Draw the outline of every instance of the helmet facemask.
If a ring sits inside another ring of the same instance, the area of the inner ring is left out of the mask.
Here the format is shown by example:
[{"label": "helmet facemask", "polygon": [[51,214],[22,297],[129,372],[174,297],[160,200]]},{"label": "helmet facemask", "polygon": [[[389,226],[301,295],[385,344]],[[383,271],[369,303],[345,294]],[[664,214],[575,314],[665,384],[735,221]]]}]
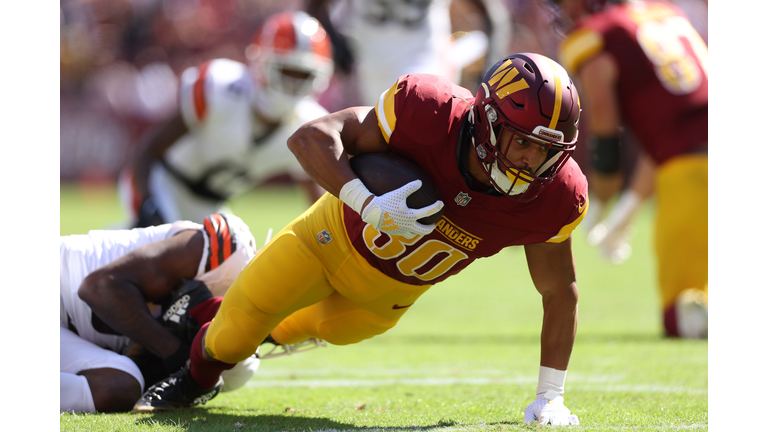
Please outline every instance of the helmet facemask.
[{"label": "helmet facemask", "polygon": [[[520,202],[528,202],[536,198],[543,188],[554,180],[574,151],[578,136],[578,121],[580,109],[576,90],[564,69],[553,61],[538,54],[523,53],[510,56],[497,63],[486,75],[477,94],[470,119],[473,123],[473,140],[477,154],[477,162],[495,189],[502,194]],[[533,145],[538,146],[542,151],[533,158],[523,153]],[[537,166],[519,166],[515,163],[530,163]],[[509,146],[518,146],[513,152]]]},{"label": "helmet facemask", "polygon": [[[478,163],[497,191],[512,198],[517,201],[526,202],[533,200],[538,195],[542,188],[551,182],[559,170],[571,155],[573,148],[567,149],[560,140],[546,140],[541,138],[542,128],[550,134],[563,136],[561,132],[539,126],[536,131],[537,136],[524,132],[491,105],[485,105],[485,119],[491,127],[488,128],[489,136],[485,141],[475,146],[478,157]],[[506,157],[510,146],[515,145],[518,140],[524,140],[533,145],[540,146],[546,153],[542,163],[535,167],[520,167]],[[504,134],[503,130],[510,132]]]}]

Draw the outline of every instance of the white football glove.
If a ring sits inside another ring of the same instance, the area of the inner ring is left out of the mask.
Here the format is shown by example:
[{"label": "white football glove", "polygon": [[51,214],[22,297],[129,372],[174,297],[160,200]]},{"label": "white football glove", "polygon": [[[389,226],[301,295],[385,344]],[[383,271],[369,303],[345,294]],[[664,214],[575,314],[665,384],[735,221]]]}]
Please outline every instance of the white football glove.
[{"label": "white football glove", "polygon": [[589,244],[598,247],[604,259],[614,264],[621,264],[631,256],[632,248],[630,244],[633,234],[632,220],[642,202],[640,198],[635,192],[628,190],[622,194],[605,220],[596,224],[589,231],[587,239]]},{"label": "white football glove", "polygon": [[439,200],[431,205],[418,209],[412,209],[407,206],[406,201],[407,197],[420,188],[422,184],[421,180],[415,180],[397,189],[380,196],[375,196],[367,206],[362,210],[361,215],[363,221],[370,224],[376,229],[389,235],[399,235],[411,239],[419,235],[427,235],[435,228],[435,224],[427,225],[421,224],[416,220],[435,214],[443,208],[443,202]]},{"label": "white football glove", "polygon": [[570,411],[564,404],[564,399],[562,395],[558,395],[550,400],[546,399],[544,392],[536,397],[534,401],[525,408],[524,413],[524,422],[529,423],[536,421],[543,425],[549,424],[556,426],[579,425],[579,421],[577,415],[571,415]]},{"label": "white football glove", "polygon": [[630,243],[633,236],[634,230],[632,225],[627,225],[619,227],[615,226],[610,226],[604,223],[599,223],[588,233],[588,243],[599,248],[603,258],[613,264],[620,264],[627,260],[632,255],[632,247]]}]

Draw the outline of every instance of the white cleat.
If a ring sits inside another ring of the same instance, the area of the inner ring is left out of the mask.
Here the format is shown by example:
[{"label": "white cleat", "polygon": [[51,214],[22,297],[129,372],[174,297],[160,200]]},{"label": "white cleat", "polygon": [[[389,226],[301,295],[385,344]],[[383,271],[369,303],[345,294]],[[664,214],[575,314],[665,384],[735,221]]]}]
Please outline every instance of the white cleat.
[{"label": "white cleat", "polygon": [[684,290],[677,299],[675,306],[676,316],[679,336],[682,338],[695,339],[708,339],[708,309],[707,296],[703,291],[694,289]]}]

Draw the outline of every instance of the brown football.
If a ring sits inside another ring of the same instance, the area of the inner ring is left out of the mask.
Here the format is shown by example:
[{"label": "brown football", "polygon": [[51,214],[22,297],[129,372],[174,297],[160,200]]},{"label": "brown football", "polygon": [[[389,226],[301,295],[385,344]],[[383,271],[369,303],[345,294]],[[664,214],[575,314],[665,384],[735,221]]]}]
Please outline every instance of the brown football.
[{"label": "brown football", "polygon": [[[422,186],[407,198],[406,203],[409,208],[416,209],[428,206],[440,199],[437,189],[432,181],[420,167],[408,159],[389,153],[368,153],[351,157],[350,163],[353,170],[370,192],[378,196],[399,188],[414,180],[422,180]],[[423,224],[433,224],[441,219],[443,211],[442,209],[437,213],[417,221]]]}]

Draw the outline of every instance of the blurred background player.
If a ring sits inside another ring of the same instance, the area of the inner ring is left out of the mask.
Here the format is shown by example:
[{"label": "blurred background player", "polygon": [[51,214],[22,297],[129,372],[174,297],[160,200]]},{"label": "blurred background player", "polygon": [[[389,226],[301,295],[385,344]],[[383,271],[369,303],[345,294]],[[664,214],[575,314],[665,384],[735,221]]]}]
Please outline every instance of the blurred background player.
[{"label": "blurred background player", "polygon": [[[483,73],[495,63],[496,59],[506,56],[512,35],[509,9],[498,0],[315,0],[307,0],[307,12],[319,19],[329,33],[333,42],[337,71],[353,75],[352,83],[357,87],[356,95],[350,97],[350,89],[338,89],[347,96],[345,105],[332,108],[342,108],[355,105],[375,106],[383,88],[387,88],[402,75],[410,73],[430,73],[444,76],[457,83],[461,82],[463,68],[477,61],[484,60],[477,69],[477,76],[468,86],[477,86]],[[477,30],[466,33],[454,40],[452,24],[451,7],[454,3],[462,8],[460,14],[466,16],[471,11],[479,15],[483,31]],[[344,95],[336,94],[328,96],[338,98]]]},{"label": "blurred background player", "polygon": [[285,145],[288,136],[301,124],[328,113],[314,99],[327,85],[333,71],[332,46],[326,32],[317,20],[300,11],[275,14],[267,19],[260,27],[246,51],[249,66],[222,57],[185,70],[181,77],[178,112],[157,130],[147,136],[129,168],[121,174],[119,185],[121,199],[135,226],[148,226],[176,220],[201,220],[209,214],[224,210],[226,201],[280,174],[288,174],[303,187],[311,203],[325,192],[305,174]]},{"label": "blurred background player", "polygon": [[578,80],[583,97],[585,117],[591,134],[592,167],[589,178],[591,196],[601,209],[620,190],[623,181],[620,166],[620,127],[626,128],[635,136],[642,150],[629,190],[618,200],[613,214],[607,217],[602,233],[593,233],[593,240],[620,239],[639,203],[654,190],[656,195],[655,246],[664,330],[667,336],[694,338],[707,337],[708,247],[708,170],[708,99],[707,46],[679,8],[667,2],[588,0],[554,0],[559,9],[561,23],[568,33],[561,46],[560,57],[563,64]]},{"label": "blurred background player", "polygon": [[[182,367],[188,358],[191,341],[186,336],[195,334],[200,325],[211,320],[230,284],[256,253],[255,242],[246,224],[236,216],[227,214],[208,215],[202,224],[184,221],[130,230],[94,230],[85,235],[60,237],[60,410],[80,412],[113,412],[130,410],[147,385]],[[259,364],[259,359],[249,357],[224,376],[226,391],[238,389],[254,374]]]}]

